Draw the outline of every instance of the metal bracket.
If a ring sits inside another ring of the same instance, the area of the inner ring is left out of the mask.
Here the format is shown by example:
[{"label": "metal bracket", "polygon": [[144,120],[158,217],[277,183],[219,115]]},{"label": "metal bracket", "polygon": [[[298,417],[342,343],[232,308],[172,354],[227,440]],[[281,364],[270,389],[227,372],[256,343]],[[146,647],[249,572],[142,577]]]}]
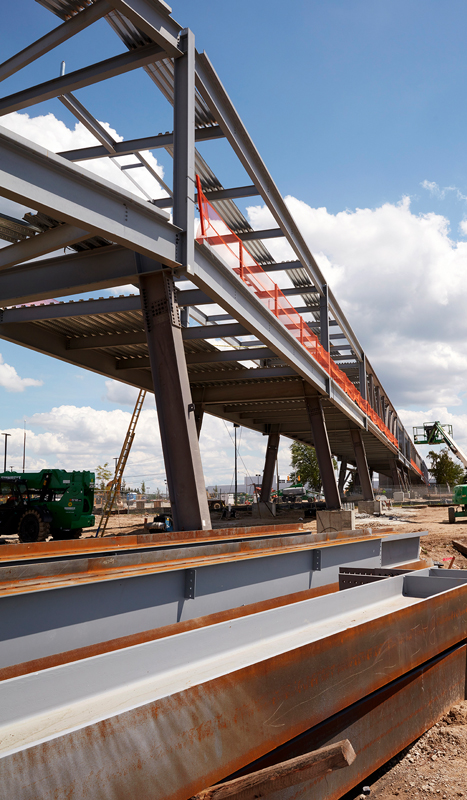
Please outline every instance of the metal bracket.
[{"label": "metal bracket", "polygon": [[321,571],[321,549],[317,549],[312,551],[312,570],[315,571]]},{"label": "metal bracket", "polygon": [[190,403],[189,405],[188,403],[188,415],[193,412],[194,414],[195,410],[195,405],[194,403]]},{"label": "metal bracket", "polygon": [[185,573],[185,599],[195,599],[196,593],[196,569],[187,569]]}]

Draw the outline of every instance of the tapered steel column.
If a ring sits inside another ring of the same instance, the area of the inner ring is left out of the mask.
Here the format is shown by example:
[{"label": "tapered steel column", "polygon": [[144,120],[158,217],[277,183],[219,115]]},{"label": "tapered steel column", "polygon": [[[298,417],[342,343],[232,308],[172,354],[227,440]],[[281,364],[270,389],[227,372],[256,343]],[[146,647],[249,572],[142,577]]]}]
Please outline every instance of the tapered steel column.
[{"label": "tapered steel column", "polygon": [[[195,410],[191,395],[182,337],[180,316],[175,294],[173,277],[168,271],[140,277],[141,298],[163,450],[175,530],[208,529],[211,525],[199,447]],[[181,230],[178,241],[176,255],[178,261],[188,270],[193,263],[194,255],[195,169],[195,118],[194,35],[186,29],[180,37],[180,46],[186,55],[174,61],[174,132],[173,221]]]},{"label": "tapered steel column", "polygon": [[318,397],[306,397],[306,404],[309,417],[312,434],[320,471],[326,503],[327,509],[341,509],[341,502],[334,470],[328,437],[321,402]]},{"label": "tapered steel column", "polygon": [[195,412],[194,410],[196,426],[198,438],[199,439],[201,432],[204,415],[204,405],[200,403],[196,403],[195,406]]},{"label": "tapered steel column", "polygon": [[342,459],[340,467],[338,482],[338,487],[340,495],[342,495],[344,490],[345,481],[347,470],[347,461]]},{"label": "tapered steel column", "polygon": [[260,497],[260,502],[269,503],[273,482],[275,465],[276,463],[280,438],[280,433],[269,433],[268,442],[266,452],[265,463],[263,472],[262,485]]},{"label": "tapered steel column", "polygon": [[374,500],[374,495],[364,445],[362,438],[360,429],[354,428],[350,430],[351,435],[361,486],[364,500]]},{"label": "tapered steel column", "polygon": [[210,529],[210,519],[199,447],[195,416],[195,408],[192,401],[184,351],[178,307],[175,300],[175,291],[173,279],[166,271],[140,277],[140,289],[143,313],[164,457],[175,530]]}]

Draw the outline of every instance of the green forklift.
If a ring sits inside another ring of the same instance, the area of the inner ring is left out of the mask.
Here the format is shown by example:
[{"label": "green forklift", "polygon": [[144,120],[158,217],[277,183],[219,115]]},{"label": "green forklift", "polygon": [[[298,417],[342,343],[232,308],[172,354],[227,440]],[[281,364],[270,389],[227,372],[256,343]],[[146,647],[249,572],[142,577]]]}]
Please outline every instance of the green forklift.
[{"label": "green forklift", "polygon": [[35,473],[24,473],[8,472],[0,474],[0,535],[9,536],[17,534],[21,542],[25,543],[45,541],[51,534],[53,539],[76,539],[80,537],[83,529],[94,525],[95,521],[93,513],[95,477],[94,473],[83,471],[69,472],[57,469],[45,469]]}]

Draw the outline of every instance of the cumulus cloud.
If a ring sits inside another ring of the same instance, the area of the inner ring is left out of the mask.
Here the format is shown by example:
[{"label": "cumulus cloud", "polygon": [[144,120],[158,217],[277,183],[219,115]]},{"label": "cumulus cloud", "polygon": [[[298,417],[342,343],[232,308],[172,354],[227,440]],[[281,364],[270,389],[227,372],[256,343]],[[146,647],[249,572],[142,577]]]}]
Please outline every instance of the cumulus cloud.
[{"label": "cumulus cloud", "polygon": [[0,385],[9,392],[23,392],[28,386],[41,386],[43,381],[30,378],[21,378],[14,367],[5,362],[1,354],[0,355]]},{"label": "cumulus cloud", "polygon": [[[3,117],[0,125],[53,152],[60,152],[99,144],[93,135],[78,121],[71,129],[51,113],[45,115],[30,117],[27,113],[13,112]],[[123,173],[110,157],[78,163],[80,167],[102,177],[142,198],[147,199],[145,192],[153,199],[161,197],[165,195],[156,179],[143,167]],[[141,153],[158,175],[163,179],[163,169],[151,152],[145,151]],[[122,141],[122,137],[107,122],[100,122],[115,141]],[[116,161],[121,165],[136,163],[136,156],[121,156]],[[136,180],[143,191],[137,188],[131,178]]]},{"label": "cumulus cloud", "polygon": [[[413,404],[419,407],[441,403],[451,406],[461,403],[467,380],[467,286],[464,279],[467,263],[467,243],[450,239],[448,219],[438,213],[413,214],[408,197],[395,204],[386,203],[379,208],[348,210],[332,214],[325,208],[313,208],[291,196],[286,202],[332,289],[335,293],[363,347],[392,401],[396,406]],[[254,228],[274,227],[272,217],[265,207],[255,206],[247,210]],[[285,260],[293,255],[287,243],[272,241],[269,245],[276,258]]]}]

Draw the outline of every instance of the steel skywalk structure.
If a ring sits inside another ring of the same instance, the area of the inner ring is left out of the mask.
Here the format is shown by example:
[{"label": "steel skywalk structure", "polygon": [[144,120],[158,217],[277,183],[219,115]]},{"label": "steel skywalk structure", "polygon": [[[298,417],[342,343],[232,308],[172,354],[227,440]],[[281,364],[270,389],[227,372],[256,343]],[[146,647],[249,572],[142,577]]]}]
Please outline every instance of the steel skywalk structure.
[{"label": "steel skywalk structure", "polygon": [[[341,501],[330,454],[357,466],[365,499],[373,499],[370,470],[393,477],[394,483],[420,482],[428,473],[356,336],[322,274],[207,56],[196,52],[193,32],[176,24],[167,5],[159,0],[98,0],[85,6],[74,0],[43,0],[43,4],[63,21],[57,28],[0,66],[0,79],[4,79],[99,19],[105,18],[127,48],[122,54],[0,99],[0,116],[56,97],[96,136],[96,146],[54,154],[2,128],[0,135],[0,195],[32,208],[24,220],[0,219],[0,235],[12,244],[0,250],[0,337],[93,371],[155,393],[170,495],[178,529],[204,529],[210,526],[198,441],[204,411],[269,436],[262,493],[268,498],[280,435],[316,446],[328,508],[339,508]],[[174,131],[117,143],[71,92],[141,67],[173,107]],[[280,288],[327,355],[320,363],[228,263],[196,230],[196,174],[206,198],[228,230],[267,275],[287,276],[289,285]],[[136,158],[132,165],[118,165],[134,183],[135,169],[148,170],[161,185],[167,197],[143,199],[86,171],[86,161],[131,154]],[[225,188],[196,149],[196,143],[225,138],[251,180],[251,185]],[[278,227],[254,232],[234,200],[259,195],[270,211]],[[132,283],[140,293],[121,297],[45,304],[40,301],[100,290]],[[162,182],[143,154],[163,147],[173,155],[173,185]],[[277,264],[264,242],[285,236],[297,259]],[[29,260],[69,246],[76,252],[37,261]],[[349,391],[339,372],[354,389]]]}]

